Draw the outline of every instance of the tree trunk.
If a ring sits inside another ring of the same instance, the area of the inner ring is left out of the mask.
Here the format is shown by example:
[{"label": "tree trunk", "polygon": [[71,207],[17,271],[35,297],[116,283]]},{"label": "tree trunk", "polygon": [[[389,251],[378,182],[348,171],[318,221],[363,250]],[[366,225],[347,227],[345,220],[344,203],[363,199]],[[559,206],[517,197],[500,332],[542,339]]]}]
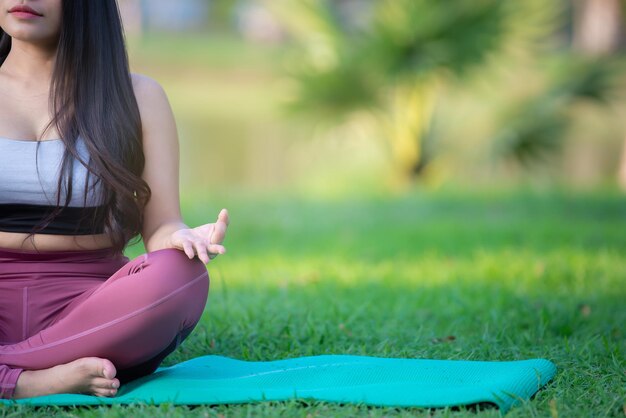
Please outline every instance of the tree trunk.
[{"label": "tree trunk", "polygon": [[621,162],[621,163],[619,167],[618,176],[617,180],[619,185],[622,190],[626,190],[626,140],[622,151]]},{"label": "tree trunk", "polygon": [[418,169],[423,165],[423,141],[430,127],[435,103],[439,88],[439,82],[435,76],[428,80],[423,80],[412,85],[400,85],[395,88],[390,125],[387,126],[388,138],[390,143],[391,155],[396,172],[398,182],[407,186],[413,183],[421,173]]},{"label": "tree trunk", "polygon": [[610,54],[616,51],[619,45],[622,21],[622,4],[621,0],[577,0],[574,4],[574,37],[573,39],[574,47],[587,54],[594,55]]},{"label": "tree trunk", "polygon": [[[577,0],[574,4],[575,15],[573,44],[575,48],[588,55],[607,55],[613,53],[618,49],[621,35],[623,18],[622,13],[622,0]],[[617,177],[619,187],[626,191],[626,138],[625,140]]]}]

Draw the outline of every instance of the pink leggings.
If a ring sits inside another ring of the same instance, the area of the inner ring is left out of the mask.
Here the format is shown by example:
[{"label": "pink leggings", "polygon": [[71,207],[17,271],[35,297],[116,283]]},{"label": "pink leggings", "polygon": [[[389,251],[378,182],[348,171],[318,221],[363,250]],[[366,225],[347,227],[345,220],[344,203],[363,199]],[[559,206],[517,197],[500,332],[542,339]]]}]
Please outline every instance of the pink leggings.
[{"label": "pink leggings", "polygon": [[99,357],[109,359],[117,369],[116,377],[122,384],[154,372],[165,357],[175,350],[196,326],[205,308],[209,287],[209,276],[205,264],[198,258],[189,259],[182,250],[168,248],[142,254],[132,260],[121,254],[111,255],[107,249],[76,251],[51,251],[19,250],[0,248],[0,398],[11,399],[20,373],[24,370],[39,370],[70,362],[82,357]]}]

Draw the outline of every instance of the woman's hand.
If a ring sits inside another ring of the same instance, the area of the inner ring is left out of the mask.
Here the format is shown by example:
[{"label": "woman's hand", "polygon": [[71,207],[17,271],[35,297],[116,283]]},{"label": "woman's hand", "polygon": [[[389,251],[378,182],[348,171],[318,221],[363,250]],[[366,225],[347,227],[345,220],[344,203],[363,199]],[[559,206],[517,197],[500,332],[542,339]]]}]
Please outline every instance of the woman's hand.
[{"label": "woman's hand", "polygon": [[227,227],[230,223],[227,209],[222,209],[219,214],[216,222],[199,226],[195,228],[176,230],[170,237],[171,247],[182,249],[191,260],[196,254],[205,264],[214,258],[219,254],[224,254],[226,251],[225,247],[221,244],[224,240]]}]

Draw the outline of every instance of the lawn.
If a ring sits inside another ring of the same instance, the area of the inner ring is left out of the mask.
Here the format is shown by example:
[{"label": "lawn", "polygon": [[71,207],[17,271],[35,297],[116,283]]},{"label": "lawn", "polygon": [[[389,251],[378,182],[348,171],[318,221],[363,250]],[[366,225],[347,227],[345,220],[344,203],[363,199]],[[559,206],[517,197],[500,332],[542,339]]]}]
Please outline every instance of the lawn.
[{"label": "lawn", "polygon": [[[403,197],[355,197],[343,200],[317,200],[295,197],[253,197],[215,196],[208,201],[183,199],[184,220],[191,226],[210,221],[222,206],[230,209],[232,221],[226,243],[228,253],[207,264],[211,279],[209,300],[203,318],[191,336],[163,362],[163,366],[210,353],[248,360],[269,360],[317,354],[349,354],[394,357],[483,360],[512,360],[542,357],[553,361],[559,369],[555,379],[529,402],[510,410],[508,417],[544,416],[575,417],[624,416],[626,387],[626,278],[626,198],[613,191],[587,193],[507,191],[474,193],[460,192],[416,193]],[[116,417],[169,416],[287,416],[291,417],[348,416],[498,417],[498,410],[383,408],[305,401],[224,406],[131,406],[59,408],[0,407],[0,417],[28,416]],[[126,250],[130,258],[143,252],[141,243]]]}]

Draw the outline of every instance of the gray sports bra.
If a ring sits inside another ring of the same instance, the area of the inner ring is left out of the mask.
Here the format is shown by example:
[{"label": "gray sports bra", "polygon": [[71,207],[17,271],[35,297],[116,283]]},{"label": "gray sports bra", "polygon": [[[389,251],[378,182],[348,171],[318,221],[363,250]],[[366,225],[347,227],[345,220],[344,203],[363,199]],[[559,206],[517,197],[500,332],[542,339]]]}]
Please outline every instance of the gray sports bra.
[{"label": "gray sports bra", "polygon": [[[0,137],[0,231],[17,232],[28,232],[54,209],[56,202],[57,186],[65,146],[61,139],[40,141],[38,147],[36,141],[11,139]],[[95,221],[95,210],[102,205],[102,185],[92,173],[89,177],[89,186],[87,196],[87,206],[83,208],[84,188],[88,170],[79,161],[74,159],[72,178],[72,195],[68,208],[51,221],[44,229],[36,233],[71,235],[84,235],[102,232],[102,220]],[[89,154],[83,139],[79,137],[76,145],[78,153],[84,161],[89,161]],[[60,206],[64,204],[67,191],[62,187]]]}]

